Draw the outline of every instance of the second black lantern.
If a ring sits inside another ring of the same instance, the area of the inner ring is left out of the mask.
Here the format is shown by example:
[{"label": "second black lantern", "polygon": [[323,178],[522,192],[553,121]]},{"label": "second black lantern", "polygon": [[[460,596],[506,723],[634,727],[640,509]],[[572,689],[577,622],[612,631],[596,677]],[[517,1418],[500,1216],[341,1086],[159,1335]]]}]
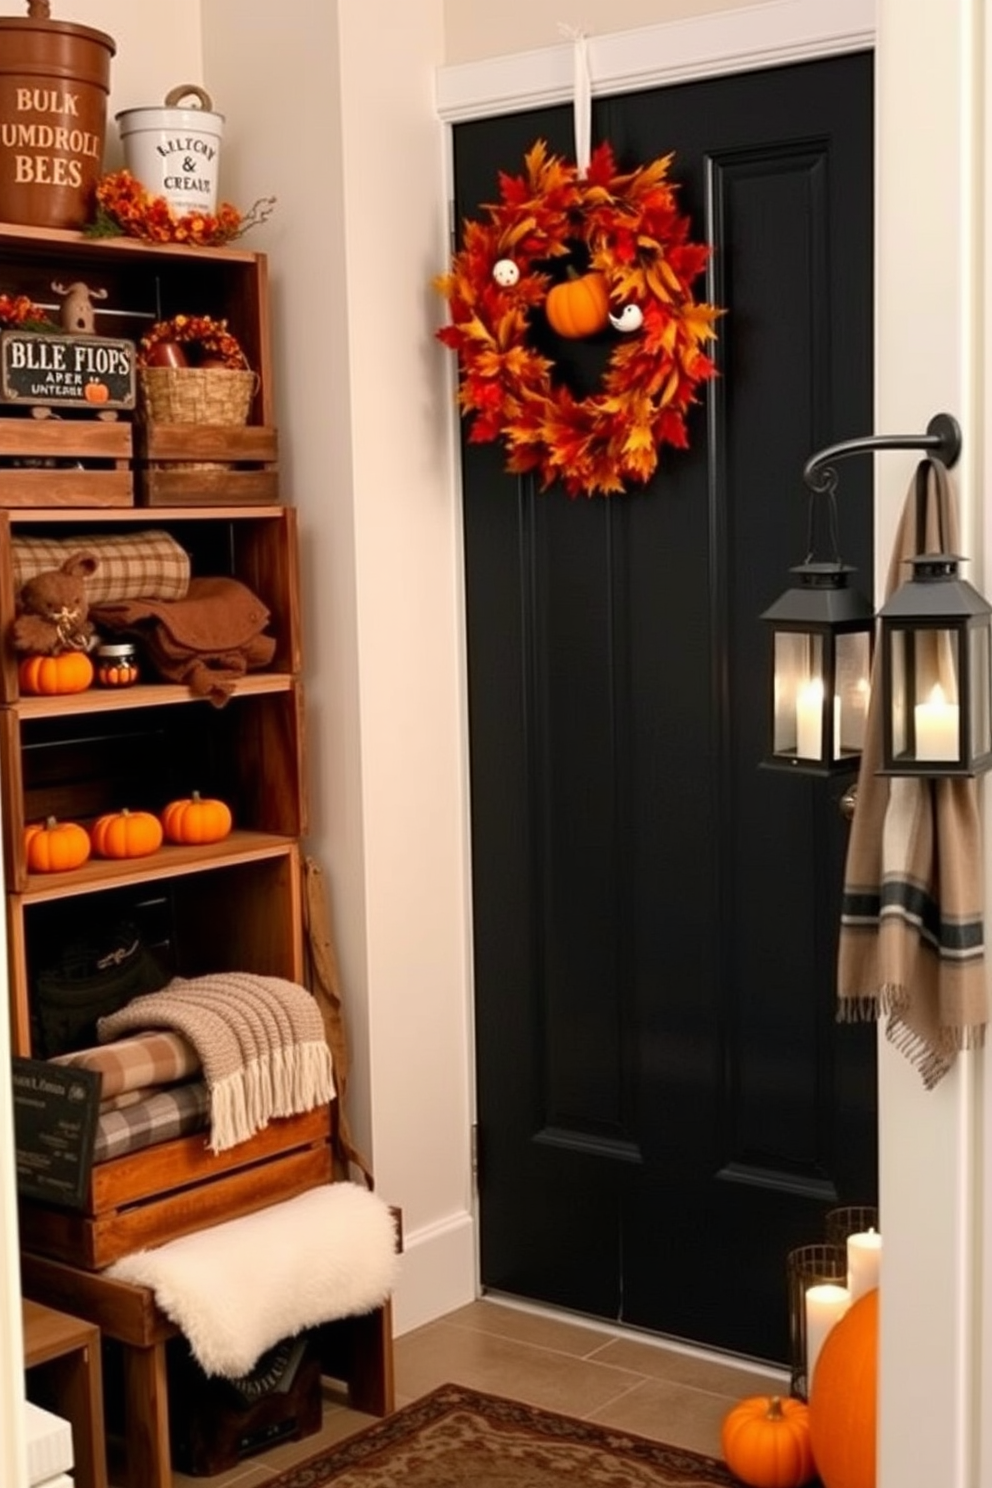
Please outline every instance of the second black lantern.
[{"label": "second black lantern", "polygon": [[928,776],[975,776],[992,768],[992,606],[957,572],[960,560],[956,555],[930,554],[912,559],[912,576],[892,596],[880,613],[883,690],[883,773]]}]

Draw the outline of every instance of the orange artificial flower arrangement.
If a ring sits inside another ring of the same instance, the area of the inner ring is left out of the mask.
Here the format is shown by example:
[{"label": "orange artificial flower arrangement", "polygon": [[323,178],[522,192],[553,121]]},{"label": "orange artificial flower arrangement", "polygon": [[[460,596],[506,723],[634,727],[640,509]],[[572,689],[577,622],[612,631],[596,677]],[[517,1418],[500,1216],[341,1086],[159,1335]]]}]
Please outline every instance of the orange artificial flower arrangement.
[{"label": "orange artificial flower arrangement", "polygon": [[[692,286],[708,262],[709,248],[689,240],[689,220],[677,210],[676,188],[668,179],[671,154],[629,172],[619,172],[609,143],[594,150],[585,176],[538,141],[525,156],[523,176],[499,175],[500,202],[485,206],[486,220],[465,222],[462,248],[454,256],[451,270],[433,281],[449,305],[450,322],[436,334],[459,357],[461,412],[471,418],[471,442],[503,441],[509,473],[538,475],[543,489],[559,480],[569,496],[619,493],[653,476],[661,444],[687,448],[686,415],[700,385],[715,375],[715,365],[705,349],[714,338],[719,309],[695,299]],[[581,280],[599,277],[603,284],[584,287],[607,297],[606,336],[611,347],[598,391],[579,397],[533,333],[558,319],[549,303],[562,278],[556,271],[565,264]]]},{"label": "orange artificial flower arrangement", "polygon": [[27,331],[42,331],[59,329],[42,307],[35,304],[25,295],[12,295],[0,292],[0,329],[17,329]]},{"label": "orange artificial flower arrangement", "polygon": [[248,370],[248,363],[236,338],[229,330],[226,319],[215,319],[206,315],[179,314],[169,319],[157,322],[142,336],[138,349],[138,366],[154,365],[156,361],[154,348],[166,343],[177,344],[189,350],[188,365],[195,366],[207,363],[232,370]]},{"label": "orange artificial flower arrangement", "polygon": [[274,198],[260,198],[245,215],[228,202],[221,203],[215,213],[194,212],[178,215],[165,197],[152,195],[126,168],[104,176],[96,187],[97,214],[87,230],[90,236],[130,236],[153,242],[186,244],[190,246],[213,247],[229,243],[268,217],[274,205]]}]

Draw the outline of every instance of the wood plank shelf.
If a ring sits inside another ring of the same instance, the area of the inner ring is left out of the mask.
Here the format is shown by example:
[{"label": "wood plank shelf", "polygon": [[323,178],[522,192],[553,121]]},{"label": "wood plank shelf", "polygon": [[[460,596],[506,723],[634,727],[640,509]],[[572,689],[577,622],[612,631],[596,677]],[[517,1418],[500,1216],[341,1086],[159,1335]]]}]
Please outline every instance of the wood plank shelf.
[{"label": "wood plank shelf", "polygon": [[254,862],[283,855],[296,839],[257,832],[235,830],[224,841],[206,846],[165,845],[145,858],[111,859],[91,859],[80,868],[56,874],[29,874],[22,898],[29,903],[40,903],[109,888],[125,883],[137,884],[213,870],[220,866]]},{"label": "wood plank shelf", "polygon": [[[104,688],[92,687],[80,693],[51,696],[23,696],[11,706],[20,719],[29,720],[180,704],[202,704],[207,701],[183,685],[153,682],[136,684],[127,688]],[[285,692],[292,688],[294,679],[289,673],[259,673],[248,675],[236,683],[231,697],[246,697]]]}]

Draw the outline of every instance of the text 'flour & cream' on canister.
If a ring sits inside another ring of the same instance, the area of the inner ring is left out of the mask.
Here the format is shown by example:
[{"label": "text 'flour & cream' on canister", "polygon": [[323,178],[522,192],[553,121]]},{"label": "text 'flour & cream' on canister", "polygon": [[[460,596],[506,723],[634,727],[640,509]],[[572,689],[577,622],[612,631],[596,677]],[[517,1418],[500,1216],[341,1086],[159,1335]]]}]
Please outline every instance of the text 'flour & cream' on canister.
[{"label": "text 'flour & cream' on canister", "polygon": [[[225,116],[213,111],[211,97],[197,85],[183,84],[168,92],[164,107],[139,107],[115,114],[127,168],[151,195],[164,197],[179,216],[193,212],[211,214],[216,210],[221,143]],[[196,106],[180,107],[183,99],[196,99]]]}]

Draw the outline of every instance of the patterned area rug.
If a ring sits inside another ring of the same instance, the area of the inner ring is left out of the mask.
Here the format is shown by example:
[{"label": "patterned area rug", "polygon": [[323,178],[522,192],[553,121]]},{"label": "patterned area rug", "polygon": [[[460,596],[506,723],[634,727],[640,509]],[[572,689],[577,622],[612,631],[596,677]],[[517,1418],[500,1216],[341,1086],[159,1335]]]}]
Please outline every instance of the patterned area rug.
[{"label": "patterned area rug", "polygon": [[584,1488],[739,1488],[739,1481],[717,1460],[596,1424],[573,1419],[458,1386],[445,1385],[357,1435],[318,1454],[267,1484],[267,1488],[426,1488]]}]

